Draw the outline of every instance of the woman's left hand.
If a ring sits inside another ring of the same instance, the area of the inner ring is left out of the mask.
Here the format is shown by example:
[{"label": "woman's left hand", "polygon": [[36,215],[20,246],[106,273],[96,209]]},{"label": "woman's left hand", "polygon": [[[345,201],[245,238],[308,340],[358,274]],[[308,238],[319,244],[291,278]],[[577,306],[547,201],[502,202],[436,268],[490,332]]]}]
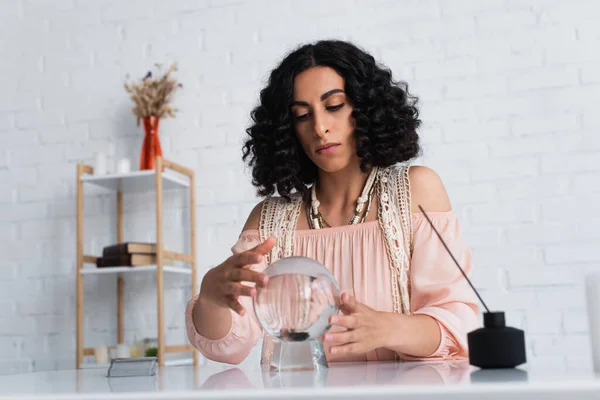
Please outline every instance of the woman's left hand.
[{"label": "woman's left hand", "polygon": [[385,347],[388,338],[392,331],[392,321],[389,313],[377,311],[361,303],[357,302],[355,298],[347,293],[343,293],[341,297],[341,304],[340,309],[344,315],[335,315],[330,317],[330,325],[348,329],[346,331],[338,332],[327,332],[324,337],[325,342],[331,345],[330,351],[332,355],[339,356],[344,356],[360,354],[364,354],[378,348]]}]

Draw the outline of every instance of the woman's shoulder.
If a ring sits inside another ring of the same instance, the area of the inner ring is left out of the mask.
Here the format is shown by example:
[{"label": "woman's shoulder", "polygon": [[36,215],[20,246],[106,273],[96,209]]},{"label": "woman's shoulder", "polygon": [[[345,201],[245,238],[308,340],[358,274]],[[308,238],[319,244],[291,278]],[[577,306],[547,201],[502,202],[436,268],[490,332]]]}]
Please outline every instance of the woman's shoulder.
[{"label": "woman's shoulder", "polygon": [[258,230],[259,228],[261,216],[264,204],[266,199],[256,204],[253,208],[249,214],[242,230],[243,232],[247,231]]},{"label": "woman's shoulder", "polygon": [[429,167],[421,165],[396,164],[387,168],[394,177],[401,181],[406,180],[407,192],[410,197],[411,209],[412,213],[420,213],[419,204],[425,211],[438,212],[450,211],[452,207],[444,184],[441,178],[437,172]]},{"label": "woman's shoulder", "polygon": [[275,215],[283,210],[286,206],[294,203],[295,202],[301,201],[302,194],[298,193],[293,193],[289,199],[279,196],[269,196],[256,204],[250,212],[242,231],[255,230],[259,229],[262,217],[264,213],[269,213]]},{"label": "woman's shoulder", "polygon": [[441,212],[450,211],[452,207],[444,184],[441,178],[437,172],[430,168],[425,166],[411,166],[408,171],[408,178],[410,182],[410,191],[412,212],[420,212],[419,204],[425,211],[436,212]]}]

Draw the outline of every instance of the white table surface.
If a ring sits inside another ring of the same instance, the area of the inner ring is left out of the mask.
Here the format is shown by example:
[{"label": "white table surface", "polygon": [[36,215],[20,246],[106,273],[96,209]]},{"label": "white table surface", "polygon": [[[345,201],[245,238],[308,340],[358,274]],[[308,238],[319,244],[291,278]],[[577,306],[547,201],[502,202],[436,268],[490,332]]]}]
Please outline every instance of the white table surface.
[{"label": "white table surface", "polygon": [[487,399],[564,399],[567,395],[575,399],[600,399],[600,377],[591,371],[571,374],[529,371],[526,364],[516,369],[502,370],[480,370],[463,361],[417,362],[405,363],[383,362],[333,364],[321,373],[307,372],[263,373],[258,366],[247,366],[239,367],[222,364],[201,367],[183,366],[159,368],[154,377],[108,378],[104,369],[67,370],[0,376],[0,398],[79,399],[255,399],[277,398],[294,399],[367,399],[371,400],[407,398],[430,399],[438,398],[451,399],[480,399],[483,395]]}]

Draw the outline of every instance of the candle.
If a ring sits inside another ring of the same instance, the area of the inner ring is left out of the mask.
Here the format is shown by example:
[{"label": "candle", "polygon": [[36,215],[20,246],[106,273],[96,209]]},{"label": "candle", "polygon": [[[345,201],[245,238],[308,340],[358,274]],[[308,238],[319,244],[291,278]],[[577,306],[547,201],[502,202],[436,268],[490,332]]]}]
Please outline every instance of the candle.
[{"label": "candle", "polygon": [[95,362],[98,364],[104,364],[108,363],[108,348],[105,346],[99,346],[94,349]]},{"label": "candle", "polygon": [[118,344],[117,347],[117,358],[126,358],[130,357],[130,350],[128,345],[124,344]]},{"label": "candle", "polygon": [[123,174],[128,173],[131,171],[131,164],[129,159],[127,158],[123,158],[121,159],[120,159],[117,165],[117,171],[119,174]]},{"label": "candle", "polygon": [[95,152],[95,157],[94,174],[98,175],[102,175],[107,174],[108,166],[108,160],[106,154],[102,152],[97,152],[96,154]]}]

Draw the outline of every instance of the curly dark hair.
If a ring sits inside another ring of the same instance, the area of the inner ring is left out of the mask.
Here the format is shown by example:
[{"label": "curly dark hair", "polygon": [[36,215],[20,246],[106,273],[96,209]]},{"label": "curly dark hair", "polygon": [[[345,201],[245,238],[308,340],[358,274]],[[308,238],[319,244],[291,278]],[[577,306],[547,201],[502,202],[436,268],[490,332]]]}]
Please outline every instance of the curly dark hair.
[{"label": "curly dark hair", "polygon": [[416,105],[419,99],[409,94],[406,83],[394,81],[390,70],[377,64],[373,56],[351,43],[338,40],[323,40],[315,43],[302,45],[287,55],[271,73],[267,85],[260,91],[260,103],[251,111],[252,125],[245,130],[248,136],[243,146],[243,161],[249,160],[248,164],[252,169],[252,182],[260,196],[273,195],[276,189],[279,195],[287,199],[294,189],[301,192],[317,179],[317,167],[306,155],[296,135],[290,105],[292,100],[294,79],[300,72],[315,66],[326,66],[333,69],[345,79],[345,91],[353,106],[352,115],[356,121],[354,133],[357,147],[357,155],[361,160],[361,169],[366,172],[371,165],[384,167],[407,161],[419,155],[421,150],[417,130],[421,123]]}]

